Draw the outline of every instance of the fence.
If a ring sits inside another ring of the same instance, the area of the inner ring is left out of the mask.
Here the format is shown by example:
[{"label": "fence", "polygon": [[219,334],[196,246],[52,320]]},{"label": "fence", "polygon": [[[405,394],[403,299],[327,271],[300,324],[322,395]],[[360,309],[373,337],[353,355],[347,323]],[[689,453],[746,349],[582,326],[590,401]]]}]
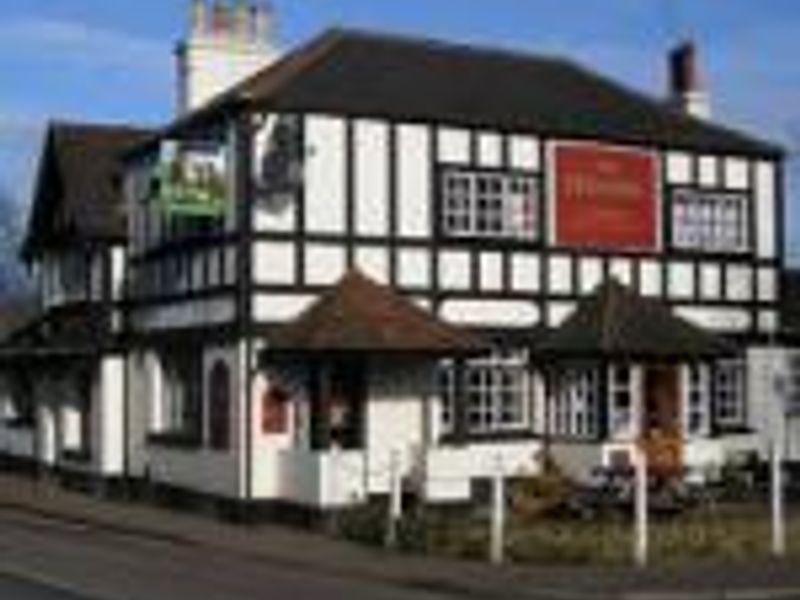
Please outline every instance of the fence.
[{"label": "fence", "polygon": [[[778,459],[769,464],[759,463],[722,472],[716,480],[690,484],[701,477],[686,477],[668,486],[649,475],[643,455],[639,455],[632,472],[599,472],[600,482],[578,487],[556,474],[522,478],[506,469],[499,455],[493,477],[476,487],[471,506],[442,508],[414,494],[415,483],[402,475],[396,456],[382,467],[389,470],[390,491],[388,497],[368,507],[350,509],[341,515],[343,533],[393,547],[485,559],[497,564],[506,561],[607,562],[645,565],[653,561],[669,561],[717,554],[721,557],[745,558],[755,553],[781,556],[793,549],[786,542],[795,530],[800,534],[800,512],[794,511],[794,476],[787,481]],[[784,503],[785,482],[790,502]]]}]

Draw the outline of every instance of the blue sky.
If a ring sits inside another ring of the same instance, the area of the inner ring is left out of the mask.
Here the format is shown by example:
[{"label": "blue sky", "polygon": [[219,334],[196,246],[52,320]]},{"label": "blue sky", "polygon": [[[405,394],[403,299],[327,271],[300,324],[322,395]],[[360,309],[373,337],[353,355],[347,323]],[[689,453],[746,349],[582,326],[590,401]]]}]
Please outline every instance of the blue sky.
[{"label": "blue sky", "polygon": [[[373,27],[549,53],[565,54],[653,94],[661,94],[665,86],[665,52],[679,37],[691,34],[699,45],[706,82],[712,93],[715,116],[730,124],[743,127],[800,149],[800,69],[795,58],[800,50],[800,1],[788,0],[486,0],[274,0],[281,44],[290,46],[333,24]],[[185,29],[189,0],[2,0],[0,7],[0,185],[26,203],[43,122],[48,118],[63,118],[158,123],[170,118],[173,102],[172,48]],[[800,165],[791,159],[789,216],[790,252],[800,258],[800,206],[795,210],[795,200],[800,203]]]}]

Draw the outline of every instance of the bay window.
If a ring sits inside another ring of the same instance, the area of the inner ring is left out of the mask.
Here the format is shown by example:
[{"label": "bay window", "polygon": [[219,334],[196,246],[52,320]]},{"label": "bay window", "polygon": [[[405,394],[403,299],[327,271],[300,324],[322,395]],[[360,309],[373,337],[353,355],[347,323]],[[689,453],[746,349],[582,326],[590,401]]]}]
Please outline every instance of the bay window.
[{"label": "bay window", "polygon": [[[460,400],[465,402],[466,424],[469,433],[482,434],[527,429],[530,424],[530,410],[531,384],[526,362],[523,354],[498,352],[489,357],[465,362],[462,373],[464,397]],[[438,386],[442,405],[441,418],[443,431],[453,432],[455,418],[454,409],[456,401],[458,369],[448,360],[438,371]]]}]

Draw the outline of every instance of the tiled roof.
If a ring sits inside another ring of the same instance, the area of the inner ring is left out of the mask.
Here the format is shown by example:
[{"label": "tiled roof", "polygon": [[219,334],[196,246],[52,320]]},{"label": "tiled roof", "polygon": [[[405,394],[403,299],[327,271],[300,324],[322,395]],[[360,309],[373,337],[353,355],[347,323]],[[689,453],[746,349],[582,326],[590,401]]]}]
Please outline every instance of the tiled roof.
[{"label": "tiled roof", "polygon": [[641,297],[612,279],[598,287],[593,294],[581,302],[576,310],[566,321],[546,335],[534,345],[534,354],[544,359],[581,359],[602,358],[640,360],[698,360],[733,353],[735,349],[722,339],[673,314],[668,306],[657,299]]},{"label": "tiled roof", "polygon": [[23,245],[23,255],[29,255],[47,242],[82,238],[124,239],[126,235],[126,224],[122,183],[121,153],[144,139],[153,132],[126,126],[68,123],[52,123],[47,130],[34,191],[33,204],[26,240]]},{"label": "tiled roof", "polygon": [[699,150],[775,156],[783,152],[777,146],[717,124],[692,118],[669,107],[667,103],[629,88],[566,59],[394,35],[333,28],[238,85],[208,105],[174,123],[167,132],[201,121],[224,108],[246,104],[287,111],[316,111],[493,128],[512,131],[531,131],[554,137],[596,138],[623,143],[691,148]]},{"label": "tiled roof", "polygon": [[0,366],[22,362],[28,362],[33,359],[72,358],[98,355],[111,344],[110,313],[106,307],[77,304],[68,306],[50,309],[47,313],[31,320],[11,332],[0,344]]},{"label": "tiled roof", "polygon": [[333,352],[459,354],[480,351],[482,344],[474,335],[443,322],[387,287],[378,284],[356,271],[350,271],[340,281],[293,321],[278,328],[268,342],[267,352],[288,353],[324,353]]}]

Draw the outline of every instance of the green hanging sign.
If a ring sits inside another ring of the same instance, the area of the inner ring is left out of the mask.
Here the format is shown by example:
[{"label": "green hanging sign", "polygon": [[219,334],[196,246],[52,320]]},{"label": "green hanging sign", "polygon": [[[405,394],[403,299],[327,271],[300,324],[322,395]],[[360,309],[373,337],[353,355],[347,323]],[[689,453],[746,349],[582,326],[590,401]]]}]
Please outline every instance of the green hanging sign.
[{"label": "green hanging sign", "polygon": [[205,165],[201,168],[195,170],[192,177],[188,177],[185,166],[179,159],[161,163],[157,168],[155,176],[158,186],[158,200],[165,211],[170,215],[192,217],[218,217],[224,215],[226,200],[226,186],[224,176],[210,165]]}]

